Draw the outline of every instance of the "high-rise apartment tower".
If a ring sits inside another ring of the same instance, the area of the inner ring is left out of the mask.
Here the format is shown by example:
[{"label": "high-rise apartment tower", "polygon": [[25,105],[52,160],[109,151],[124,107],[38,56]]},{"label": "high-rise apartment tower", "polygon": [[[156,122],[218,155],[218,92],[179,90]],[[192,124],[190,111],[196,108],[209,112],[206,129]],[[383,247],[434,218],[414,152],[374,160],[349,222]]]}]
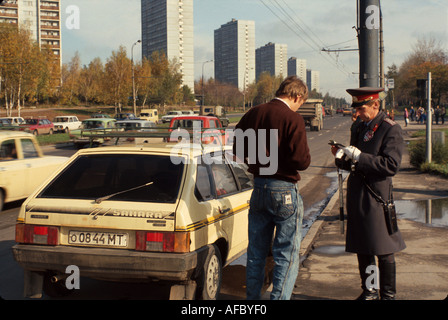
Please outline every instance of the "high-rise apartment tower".
[{"label": "high-rise apartment tower", "polygon": [[288,73],[288,69],[287,64],[288,60],[287,55],[287,44],[279,44],[269,43],[264,46],[256,49],[256,76],[258,80],[260,76],[263,72],[269,72],[273,76],[280,76],[287,77]]},{"label": "high-rise apartment tower", "polygon": [[220,82],[233,84],[243,92],[255,79],[255,21],[237,20],[233,19],[214,31],[214,51],[215,73],[215,79]]},{"label": "high-rise apartment tower", "polygon": [[141,0],[141,7],[142,31],[142,55],[149,58],[156,51],[163,52],[169,60],[175,60],[178,62],[182,76],[183,85],[188,85],[193,92],[194,90],[194,46],[193,23],[193,0]]},{"label": "high-rise apartment tower", "polygon": [[9,23],[18,25],[20,27],[27,27],[31,33],[32,39],[36,41],[41,46],[48,45],[58,59],[61,64],[61,53],[62,49],[61,40],[61,29],[60,0],[4,0],[0,7],[0,23]]}]

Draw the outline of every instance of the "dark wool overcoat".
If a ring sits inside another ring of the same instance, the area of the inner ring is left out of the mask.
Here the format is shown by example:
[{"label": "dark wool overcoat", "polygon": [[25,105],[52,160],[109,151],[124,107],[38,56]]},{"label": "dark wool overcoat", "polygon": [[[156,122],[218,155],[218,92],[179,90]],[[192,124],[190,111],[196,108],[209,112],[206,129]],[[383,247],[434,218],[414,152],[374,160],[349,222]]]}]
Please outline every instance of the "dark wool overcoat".
[{"label": "dark wool overcoat", "polygon": [[398,124],[387,118],[384,112],[380,112],[368,125],[363,122],[357,122],[352,126],[351,144],[361,150],[359,161],[353,166],[350,159],[344,159],[335,163],[340,167],[351,171],[347,183],[347,220],[346,251],[359,254],[378,255],[385,255],[401,251],[406,247],[400,231],[389,236],[386,224],[383,207],[368,190],[364,181],[380,196],[386,201],[392,198],[392,177],[398,172],[401,162],[403,145],[402,129]]}]

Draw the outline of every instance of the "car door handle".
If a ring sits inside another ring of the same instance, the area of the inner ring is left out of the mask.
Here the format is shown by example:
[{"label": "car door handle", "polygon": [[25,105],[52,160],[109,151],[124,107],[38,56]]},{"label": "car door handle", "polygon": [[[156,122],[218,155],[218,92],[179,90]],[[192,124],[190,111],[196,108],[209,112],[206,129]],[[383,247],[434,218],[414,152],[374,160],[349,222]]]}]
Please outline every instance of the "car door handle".
[{"label": "car door handle", "polygon": [[229,208],[222,207],[224,208],[219,207],[219,213],[221,214],[225,214],[229,213],[231,209]]}]

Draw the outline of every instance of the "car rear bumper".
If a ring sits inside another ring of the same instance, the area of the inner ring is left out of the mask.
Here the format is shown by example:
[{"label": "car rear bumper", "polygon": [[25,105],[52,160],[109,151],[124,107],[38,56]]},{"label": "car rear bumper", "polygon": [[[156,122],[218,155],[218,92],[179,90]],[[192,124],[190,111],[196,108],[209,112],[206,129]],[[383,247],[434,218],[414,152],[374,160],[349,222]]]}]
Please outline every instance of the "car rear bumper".
[{"label": "car rear bumper", "polygon": [[65,273],[66,268],[71,265],[77,266],[80,271],[80,276],[97,279],[117,281],[150,280],[155,279],[171,281],[182,281],[189,280],[203,254],[207,252],[206,247],[193,252],[183,254],[165,253],[143,252],[116,249],[90,248],[63,246],[42,246],[17,244],[12,248],[15,260],[27,271],[36,272],[46,272]]}]

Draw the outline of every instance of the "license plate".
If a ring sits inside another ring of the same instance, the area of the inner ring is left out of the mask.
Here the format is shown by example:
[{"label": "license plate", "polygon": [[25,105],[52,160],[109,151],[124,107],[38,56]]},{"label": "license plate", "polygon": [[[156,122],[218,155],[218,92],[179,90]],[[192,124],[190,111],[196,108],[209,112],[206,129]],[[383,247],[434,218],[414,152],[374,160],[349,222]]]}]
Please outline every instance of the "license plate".
[{"label": "license plate", "polygon": [[69,235],[68,240],[69,244],[88,245],[102,246],[119,247],[127,247],[128,238],[128,234],[124,233],[118,233],[82,231],[75,231],[71,230],[73,231],[69,231]]}]

